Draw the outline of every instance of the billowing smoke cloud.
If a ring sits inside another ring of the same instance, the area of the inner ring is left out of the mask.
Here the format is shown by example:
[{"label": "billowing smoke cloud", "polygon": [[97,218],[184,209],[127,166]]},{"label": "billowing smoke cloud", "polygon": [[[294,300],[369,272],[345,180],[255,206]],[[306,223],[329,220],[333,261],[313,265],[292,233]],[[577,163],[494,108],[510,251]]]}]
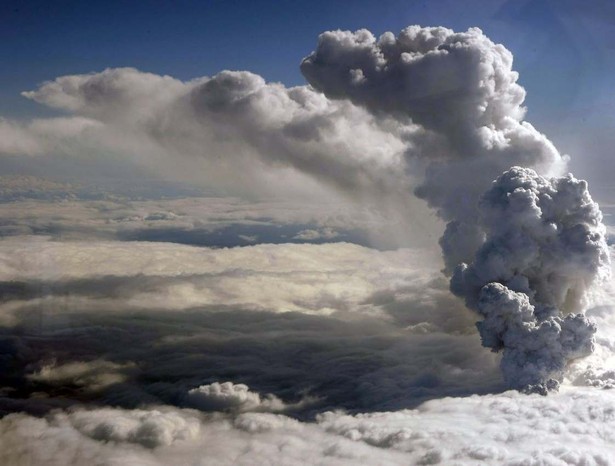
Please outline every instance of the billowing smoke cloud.
[{"label": "billowing smoke cloud", "polygon": [[581,389],[573,393],[556,394],[551,397],[525,396],[512,392],[496,395],[435,399],[424,404],[418,409],[390,412],[353,414],[330,410],[319,415],[314,422],[302,422],[283,415],[270,413],[206,414],[192,410],[156,405],[143,409],[101,408],[86,410],[78,407],[67,412],[55,411],[40,419],[14,413],[0,420],[0,462],[9,465],[57,464],[66,465],[102,464],[109,465],[137,464],[146,466],[209,464],[248,466],[274,464],[321,464],[335,466],[350,466],[355,464],[418,465],[446,464],[527,465],[576,465],[603,466],[612,464],[615,421],[612,416],[615,399],[614,391]]},{"label": "billowing smoke cloud", "polygon": [[597,278],[609,273],[609,258],[601,212],[587,191],[587,183],[571,176],[549,179],[538,176],[533,170],[515,167],[499,177],[481,199],[481,226],[487,234],[487,241],[481,246],[470,266],[463,263],[457,267],[451,281],[451,291],[465,298],[468,306],[478,312],[484,319],[478,326],[484,346],[503,351],[502,369],[508,385],[517,388],[529,387],[541,390],[546,386],[555,388],[567,361],[592,353],[595,325],[578,312],[584,308],[587,291]]},{"label": "billowing smoke cloud", "polygon": [[387,32],[377,39],[368,31],[347,32],[337,31],[321,34],[317,49],[302,62],[302,71],[313,86],[333,98],[347,98],[377,114],[384,114],[419,124],[442,139],[442,152],[408,150],[408,159],[428,157],[424,181],[416,190],[448,223],[441,244],[448,272],[455,270],[450,288],[485,319],[477,324],[484,345],[495,351],[503,350],[502,370],[510,387],[542,391],[556,387],[568,360],[591,354],[596,327],[581,314],[587,289],[610,267],[601,213],[587,192],[587,184],[570,176],[548,180],[529,169],[514,168],[504,173],[481,198],[481,194],[501,171],[517,164],[533,168],[543,174],[557,174],[566,163],[548,139],[523,120],[525,91],[516,83],[518,76],[512,69],[512,54],[502,46],[494,44],[476,28],[460,34],[444,28],[422,28],[415,26],[404,29],[397,37]]},{"label": "billowing smoke cloud", "polygon": [[403,30],[397,37],[388,31],[377,40],[368,30],[327,32],[320,35],[317,49],[302,62],[301,69],[310,83],[331,98],[347,98],[377,114],[393,116],[400,121],[418,123],[439,143],[426,147],[411,140],[406,155],[410,166],[425,166],[425,176],[415,193],[435,208],[443,219],[450,222],[441,241],[446,265],[450,272],[460,261],[470,261],[483,240],[485,234],[474,226],[478,217],[477,202],[481,194],[500,173],[514,165],[532,167],[540,173],[548,175],[559,174],[566,162],[548,139],[523,120],[525,91],[517,82],[518,74],[512,70],[513,55],[501,45],[495,44],[475,28],[459,34],[445,28],[423,28],[413,25]]},{"label": "billowing smoke cloud", "polygon": [[[559,377],[567,361],[591,351],[594,326],[576,314],[583,310],[584,294],[608,262],[599,211],[586,192],[586,184],[567,178],[551,181],[539,177],[561,176],[567,161],[544,135],[523,119],[525,91],[517,82],[512,55],[504,46],[492,42],[476,27],[460,34],[446,28],[410,26],[396,36],[388,32],[377,38],[367,30],[325,32],[320,36],[316,50],[303,60],[300,68],[311,86],[288,88],[248,72],[224,71],[212,77],[186,82],[129,69],[111,69],[95,74],[61,77],[23,95],[35,101],[70,112],[81,125],[68,136],[154,159],[200,159],[216,167],[211,178],[225,178],[219,174],[263,173],[271,170],[251,170],[261,163],[310,175],[359,200],[392,207],[397,217],[410,217],[401,200],[411,203],[410,191],[426,201],[448,225],[440,241],[447,273],[454,276],[451,288],[486,319],[479,325],[484,344],[494,350],[505,348],[503,366],[507,382],[517,388],[540,385]],[[514,166],[530,167],[534,172],[510,171],[498,184],[514,183],[507,193],[512,207],[501,210],[485,191],[500,174]],[[20,126],[8,152],[23,144],[35,152],[49,134]],[[526,190],[538,199],[517,207],[517,189]],[[298,236],[316,236],[316,230]],[[496,273],[497,264],[506,272]]]},{"label": "billowing smoke cloud", "polygon": [[[410,27],[396,37],[387,32],[378,40],[368,32],[327,32],[301,67],[312,86],[286,88],[249,72],[225,72],[187,82],[126,68],[58,78],[25,95],[70,115],[21,123],[0,120],[0,153],[60,156],[97,153],[112,159],[114,154],[176,177],[183,162],[195,162],[194,177],[230,186],[250,184],[259,189],[291,172],[295,188],[327,200],[321,182],[363,204],[388,207],[377,215],[356,215],[345,202],[323,206],[312,198],[278,200],[214,198],[122,198],[29,177],[0,179],[0,232],[13,238],[0,240],[0,464],[124,465],[211,464],[548,464],[605,465],[613,463],[615,392],[594,387],[615,387],[615,282],[590,297],[588,292],[609,266],[600,211],[589,195],[586,183],[561,174],[566,162],[549,141],[524,120],[524,90],[517,84],[511,54],[475,29],[459,34],[446,29]],[[350,230],[391,229],[394,221],[424,223],[403,203],[429,204],[448,225],[441,241],[448,280],[430,249],[379,250],[361,246]],[[505,391],[506,386],[544,394],[562,379],[572,386],[548,397]],[[483,345],[501,354],[486,351],[476,335],[475,316]],[[305,241],[337,244],[285,244]]]},{"label": "billowing smoke cloud", "polygon": [[[391,213],[387,228],[404,246],[442,228],[423,204],[409,195],[422,174],[406,171],[404,154],[410,141],[418,147],[435,147],[440,143],[419,125],[373,114],[347,100],[331,100],[308,85],[288,88],[278,83],[267,83],[261,76],[245,71],[223,71],[211,77],[204,77],[186,82],[129,68],[118,68],[90,74],[59,77],[24,95],[42,104],[72,113],[74,119],[92,124],[82,126],[80,131],[58,131],[56,140],[41,131],[39,126],[11,124],[13,142],[6,148],[0,140],[0,153],[12,154],[17,146],[31,147],[28,153],[37,154],[62,152],[78,157],[94,157],[101,152],[105,161],[116,157],[162,173],[165,179],[173,178],[205,186],[209,190],[251,198],[274,197],[329,200],[333,191],[380,213]],[[414,217],[423,218],[420,224],[410,220]]]},{"label": "billowing smoke cloud", "polygon": [[[44,84],[37,91],[25,92],[24,96],[51,107],[74,113],[84,120],[102,122],[102,127],[77,134],[81,145],[89,143],[146,158],[148,164],[162,163],[168,172],[169,154],[176,161],[201,161],[214,173],[212,177],[198,170],[212,184],[224,179],[235,185],[239,183],[259,185],[258,179],[264,177],[263,163],[269,172],[271,166],[312,175],[342,191],[362,192],[374,198],[406,190],[406,180],[400,165],[404,144],[400,139],[399,132],[423,131],[417,126],[401,128],[393,119],[375,118],[363,109],[346,102],[332,101],[307,86],[287,88],[280,84],[266,82],[261,76],[245,71],[223,71],[214,76],[186,82],[129,68],[118,68],[93,74],[64,76]],[[40,144],[38,134],[31,131],[26,135]],[[251,177],[243,176],[244,171],[252,173]],[[246,170],[236,170],[239,165]]]}]

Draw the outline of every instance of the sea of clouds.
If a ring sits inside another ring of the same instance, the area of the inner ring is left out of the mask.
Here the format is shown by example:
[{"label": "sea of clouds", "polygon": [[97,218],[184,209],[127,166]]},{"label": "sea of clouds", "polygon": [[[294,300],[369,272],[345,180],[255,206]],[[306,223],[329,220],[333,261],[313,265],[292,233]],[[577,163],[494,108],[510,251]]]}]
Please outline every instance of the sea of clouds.
[{"label": "sea of clouds", "polygon": [[499,370],[497,356],[481,347],[474,325],[475,317],[450,292],[433,259],[420,250],[379,251],[348,243],[259,245],[228,249],[213,249],[168,243],[76,242],[9,238],[0,242],[2,290],[2,380],[0,453],[3,464],[127,464],[332,464],[540,464],[611,464],[615,408],[613,364],[612,284],[596,294],[587,315],[599,323],[594,354],[569,367],[559,394],[544,396],[507,391]]}]

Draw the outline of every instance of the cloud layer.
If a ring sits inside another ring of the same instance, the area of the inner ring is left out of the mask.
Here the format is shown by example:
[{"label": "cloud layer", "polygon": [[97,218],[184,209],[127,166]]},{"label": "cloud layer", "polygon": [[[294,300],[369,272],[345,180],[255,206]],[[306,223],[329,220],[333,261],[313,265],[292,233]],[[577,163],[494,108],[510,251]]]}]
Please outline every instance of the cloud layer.
[{"label": "cloud layer", "polygon": [[[609,384],[609,357],[612,353],[612,296],[594,297],[591,315],[600,322],[596,353],[567,372],[563,392],[547,398],[504,392],[497,356],[481,348],[471,314],[450,294],[434,260],[421,251],[403,250],[381,252],[350,244],[306,245],[267,245],[215,250],[166,243],[76,242],[35,241],[27,238],[0,241],[4,286],[2,306],[2,409],[6,415],[0,422],[2,461],[12,464],[46,461],[79,465],[96,458],[105,465],[132,462],[147,464],[237,464],[294,463],[354,464],[358,461],[380,464],[503,464],[521,464],[531,460],[551,464],[609,464],[613,400],[609,392],[589,387]],[[9,288],[15,282],[30,284],[25,288]]]},{"label": "cloud layer", "polygon": [[301,422],[285,416],[267,413],[247,413],[235,415],[202,415],[195,411],[153,406],[146,410],[125,410],[108,408],[52,413],[41,420],[22,415],[11,415],[0,421],[0,458],[4,463],[18,465],[45,462],[54,464],[79,465],[95,460],[100,464],[124,464],[128,461],[146,465],[178,464],[304,464],[308,457],[310,464],[349,465],[358,463],[395,465],[400,464],[485,464],[612,465],[612,451],[615,401],[611,392],[581,390],[545,398],[536,395],[529,397],[510,392],[497,396],[475,396],[467,398],[434,400],[415,410],[356,415],[333,412],[322,413],[314,423]]}]

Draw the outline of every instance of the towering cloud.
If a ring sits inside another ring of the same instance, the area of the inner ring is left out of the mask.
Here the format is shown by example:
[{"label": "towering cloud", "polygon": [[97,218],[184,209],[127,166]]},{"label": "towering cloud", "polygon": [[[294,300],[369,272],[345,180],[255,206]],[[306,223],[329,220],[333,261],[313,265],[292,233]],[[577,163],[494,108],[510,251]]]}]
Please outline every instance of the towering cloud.
[{"label": "towering cloud", "polygon": [[577,180],[570,175],[561,178],[545,179],[529,169],[514,167],[499,177],[481,199],[481,226],[487,234],[487,241],[481,246],[470,266],[463,263],[457,267],[451,281],[451,289],[460,296],[465,297],[467,305],[478,312],[484,319],[478,326],[484,346],[503,351],[502,367],[506,381],[511,387],[543,390],[548,387],[556,387],[567,361],[592,353],[595,325],[578,312],[584,309],[586,292],[595,280],[609,272],[609,259],[601,213],[589,195],[586,182]]},{"label": "towering cloud", "polygon": [[515,167],[501,175],[482,197],[492,179],[513,165],[530,167],[543,174],[557,174],[566,162],[550,142],[523,119],[525,93],[512,69],[512,54],[501,45],[494,44],[477,28],[458,34],[446,28],[407,27],[397,37],[387,32],[377,39],[368,31],[322,33],[316,50],[303,61],[301,68],[310,83],[332,98],[345,98],[374,112],[417,123],[441,140],[440,150],[416,150],[411,145],[407,154],[409,161],[427,159],[424,182],[415,190],[449,222],[441,242],[447,270],[454,270],[450,288],[485,319],[478,326],[484,346],[504,352],[502,367],[506,381],[510,387],[541,391],[556,387],[567,361],[591,353],[595,328],[581,313],[585,292],[608,267],[608,255],[601,213],[589,195],[586,183],[571,177],[545,179],[532,170]]},{"label": "towering cloud", "polygon": [[515,165],[532,167],[542,174],[559,174],[566,162],[548,139],[523,120],[525,91],[517,82],[518,74],[512,70],[512,54],[501,45],[495,44],[475,28],[459,34],[445,28],[423,28],[410,25],[396,37],[388,31],[377,40],[368,30],[327,32],[320,35],[316,50],[302,62],[301,70],[312,85],[333,99],[346,98],[378,115],[388,115],[402,122],[415,122],[431,134],[431,146],[418,145],[416,140],[409,141],[406,157],[410,167],[425,167],[424,179],[415,194],[427,201],[449,223],[441,242],[449,271],[461,260],[470,260],[483,240],[483,233],[474,226],[478,216],[477,201],[492,180],[505,170]]}]

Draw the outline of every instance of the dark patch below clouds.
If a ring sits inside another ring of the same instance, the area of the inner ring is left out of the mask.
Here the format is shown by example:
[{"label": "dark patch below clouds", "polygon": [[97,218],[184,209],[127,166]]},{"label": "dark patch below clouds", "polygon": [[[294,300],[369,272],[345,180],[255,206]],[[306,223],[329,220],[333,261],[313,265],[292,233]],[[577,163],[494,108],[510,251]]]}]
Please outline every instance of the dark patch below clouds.
[{"label": "dark patch below clouds", "polygon": [[[236,223],[213,230],[197,228],[191,229],[152,227],[127,231],[118,233],[119,239],[125,241],[144,241],[167,242],[197,246],[217,248],[242,246],[265,243],[272,244],[301,243],[322,244],[336,242],[347,242],[369,247],[374,247],[367,233],[358,229],[338,230],[339,235],[333,238],[324,237],[305,240],[294,238],[303,231],[318,228],[313,225],[307,224],[276,225],[248,224]],[[392,243],[381,245],[380,249],[388,249],[396,247]]]},{"label": "dark patch below clouds", "polygon": [[[312,316],[296,313],[275,314],[248,310],[216,308],[176,312],[150,310],[146,313],[59,313],[45,312],[44,305],[23,309],[18,325],[0,330],[0,414],[22,411],[40,415],[56,407],[81,403],[132,408],[149,403],[183,404],[186,391],[197,386],[218,381],[243,382],[259,393],[273,393],[287,402],[296,402],[308,395],[320,399],[316,403],[292,413],[295,417],[310,418],[318,412],[334,409],[365,412],[411,408],[428,399],[501,391],[502,385],[496,365],[480,347],[474,335],[454,335],[442,333],[412,334],[375,319],[365,319],[352,322],[331,317]],[[35,381],[26,377],[52,362],[57,365],[99,360],[118,364],[126,379],[93,393],[69,383]]]}]

